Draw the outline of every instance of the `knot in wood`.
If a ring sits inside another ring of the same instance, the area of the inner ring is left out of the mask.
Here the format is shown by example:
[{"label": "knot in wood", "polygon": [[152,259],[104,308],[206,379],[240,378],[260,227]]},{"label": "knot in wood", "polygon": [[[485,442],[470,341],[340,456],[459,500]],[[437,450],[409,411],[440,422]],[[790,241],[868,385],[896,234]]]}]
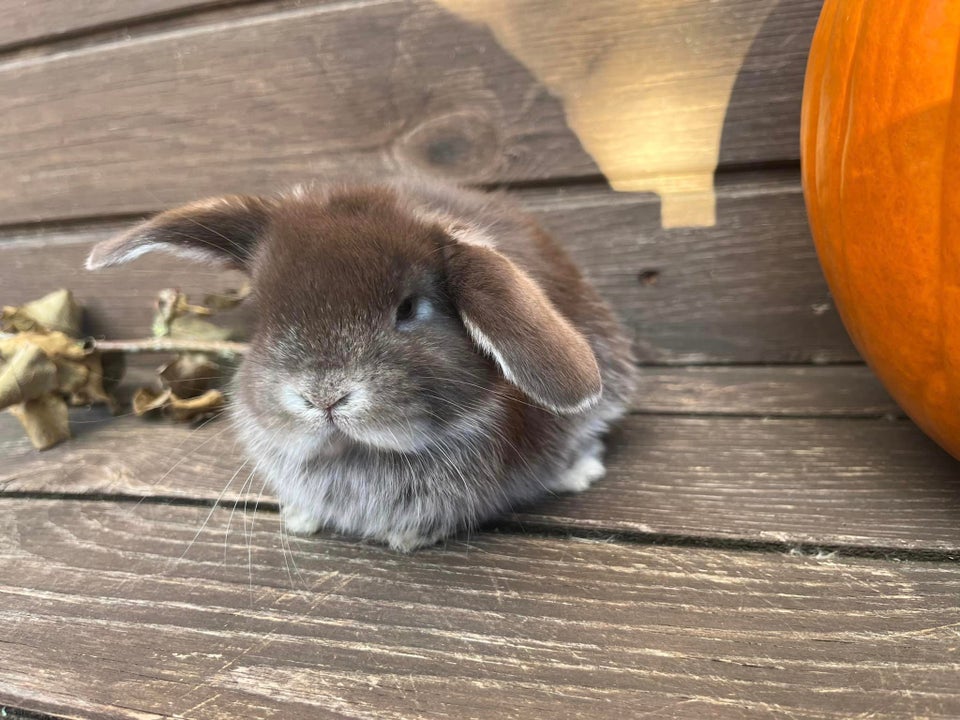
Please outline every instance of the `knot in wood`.
[{"label": "knot in wood", "polygon": [[469,111],[457,111],[429,118],[398,139],[394,147],[395,158],[403,165],[411,165],[419,169],[457,179],[481,180],[490,175],[500,159],[500,141],[493,123],[485,114]]}]

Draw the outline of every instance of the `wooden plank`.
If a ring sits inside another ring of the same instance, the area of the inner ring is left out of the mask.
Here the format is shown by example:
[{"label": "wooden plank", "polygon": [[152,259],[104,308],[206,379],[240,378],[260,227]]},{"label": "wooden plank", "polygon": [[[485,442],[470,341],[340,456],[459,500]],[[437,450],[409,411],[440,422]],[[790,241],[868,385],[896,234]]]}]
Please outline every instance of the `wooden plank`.
[{"label": "wooden plank", "polygon": [[908,421],[831,419],[699,418],[632,416],[611,443],[607,477],[586,495],[559,498],[524,515],[522,521],[645,535],[688,536],[784,545],[851,546],[881,550],[915,549],[957,553],[960,549],[960,466]]},{"label": "wooden plank", "polygon": [[240,287],[244,280],[240,273],[208,268],[160,254],[125,268],[94,273],[85,271],[83,264],[91,246],[131,224],[108,223],[67,229],[17,231],[0,239],[0,305],[18,305],[61,287],[70,288],[84,309],[84,332],[94,337],[126,338],[149,336],[157,293],[165,287],[177,287],[199,301],[205,293]]},{"label": "wooden plank", "polygon": [[[679,536],[741,542],[818,546],[854,546],[878,551],[907,550],[954,553],[960,551],[960,466],[906,421],[830,419],[703,418],[633,415],[610,440],[607,477],[586,493],[549,500],[512,519],[526,526],[648,537]],[[251,477],[226,422],[197,429],[129,418],[105,419],[103,412],[75,413],[75,439],[41,454],[32,449],[13,418],[0,415],[0,493],[55,493],[187,498],[232,503],[239,499],[273,503],[259,476]]]},{"label": "wooden plank", "polygon": [[[887,393],[873,372],[865,365],[843,366],[641,366],[637,368],[639,382],[631,410],[636,413],[703,417],[716,415],[773,418],[905,418],[905,414]],[[135,389],[156,382],[158,368],[166,358],[160,356],[129,357],[117,395],[122,403],[129,402]]]},{"label": "wooden plank", "polygon": [[772,417],[795,416],[890,417],[899,417],[904,414],[886,392],[872,371],[862,365],[843,365],[839,366],[812,366],[640,367],[640,384],[634,406],[635,410],[647,413],[752,415]]},{"label": "wooden plank", "polygon": [[[429,0],[362,0],[285,9],[266,16],[253,9],[250,15],[0,64],[0,97],[5,98],[0,128],[0,163],[15,181],[0,186],[0,223],[143,212],[221,191],[264,191],[312,177],[410,167],[473,181],[523,181],[596,175],[599,170],[567,124],[563,105],[517,60],[500,47],[487,28],[464,21]],[[683,6],[709,33],[679,41],[677,46],[722,54],[726,47],[750,46],[733,88],[723,131],[715,134],[721,164],[796,159],[799,100],[808,41],[819,9],[819,0],[799,0],[787,7],[772,1],[728,0],[721,4]],[[687,69],[678,64],[651,84],[669,100],[661,114],[672,118],[684,108],[702,105],[703,97],[687,89],[712,67]],[[617,41],[639,57],[650,54],[648,21],[659,18],[676,34],[687,26],[683,13],[643,13],[632,3],[622,4],[633,13]],[[605,34],[544,37],[559,67],[583,56],[604,57]],[[671,167],[668,161],[657,174],[701,172],[712,168]],[[649,77],[629,77],[638,87],[623,90],[643,98]],[[720,22],[705,23],[702,13],[718,11]]]},{"label": "wooden plank", "polygon": [[205,8],[224,4],[232,0],[72,0],[68,3],[58,0],[1,0],[0,5],[0,48],[41,42],[130,21],[154,19],[191,8]]},{"label": "wooden plank", "polygon": [[[660,229],[657,200],[649,195],[624,195],[593,187],[515,193],[564,244],[633,331],[635,349],[642,362],[695,363],[832,362],[858,360],[829,295],[810,238],[797,173],[736,174],[718,186],[718,224],[715,228]],[[61,286],[70,287],[89,309],[89,333],[117,337],[140,337],[150,326],[153,299],[160,288],[175,285],[196,294],[239,282],[236,276],[225,278],[196,265],[159,256],[145,258],[128,267],[96,273],[79,270],[90,244],[119,230],[123,225],[112,224],[65,230],[21,230],[0,234],[0,303],[16,304]]]},{"label": "wooden plank", "polygon": [[824,281],[810,236],[800,186],[794,172],[733,175],[717,185],[717,225],[711,228],[661,228],[655,199],[597,191],[560,190],[529,196],[528,204],[556,237],[562,240],[588,275],[634,331],[634,349],[641,362],[673,363],[768,362],[840,362],[860,359],[843,328]]},{"label": "wooden plank", "polygon": [[867,712],[876,718],[948,718],[960,715],[960,656],[956,641],[960,568],[956,563],[920,563],[628,545],[508,535],[487,537],[407,556],[335,539],[282,542],[275,515],[244,519],[223,509],[214,512],[198,535],[205,513],[202,508],[134,506],[102,502],[0,501],[0,702],[32,710],[88,717],[400,718],[583,717],[839,718]]}]

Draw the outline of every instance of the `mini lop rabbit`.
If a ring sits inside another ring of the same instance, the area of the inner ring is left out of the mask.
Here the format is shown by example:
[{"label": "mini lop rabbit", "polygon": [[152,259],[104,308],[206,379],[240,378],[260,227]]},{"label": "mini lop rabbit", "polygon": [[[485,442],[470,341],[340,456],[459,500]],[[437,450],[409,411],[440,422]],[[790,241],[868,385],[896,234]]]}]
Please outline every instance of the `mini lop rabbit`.
[{"label": "mini lop rabbit", "polygon": [[196,202],[164,213],[94,247],[86,264],[91,269],[120,264],[156,249],[241,269],[251,277],[254,318],[250,349],[233,383],[232,419],[242,441],[279,498],[289,531],[309,534],[324,526],[386,543],[397,550],[410,551],[555,492],[583,490],[604,474],[602,434],[628,407],[633,385],[633,362],[625,332],[564,251],[533,220],[505,198],[415,178],[380,183],[314,187],[272,197],[230,196]]}]

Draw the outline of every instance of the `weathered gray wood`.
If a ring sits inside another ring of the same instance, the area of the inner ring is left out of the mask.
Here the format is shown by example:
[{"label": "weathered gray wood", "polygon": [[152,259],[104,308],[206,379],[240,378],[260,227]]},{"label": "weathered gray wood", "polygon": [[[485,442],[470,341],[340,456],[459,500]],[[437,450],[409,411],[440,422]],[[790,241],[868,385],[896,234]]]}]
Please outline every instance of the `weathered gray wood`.
[{"label": "weathered gray wood", "polygon": [[[295,7],[265,17],[253,9],[245,16],[0,64],[0,95],[5,101],[0,123],[0,163],[13,181],[0,185],[0,223],[146,211],[217,192],[267,190],[311,177],[362,171],[377,173],[399,165],[474,181],[523,180],[594,175],[599,171],[567,125],[562,105],[481,26],[468,23],[428,0],[374,0]],[[775,7],[757,33],[733,89],[718,160],[730,163],[797,158],[798,109],[807,47],[819,7],[819,0],[801,0]],[[754,0],[726,0],[708,35],[690,39],[694,52],[721,53],[749,39],[756,28],[742,20],[760,13]],[[678,63],[676,73],[658,74],[657,85],[673,103],[694,107],[703,99],[690,89],[691,74]],[[546,39],[561,65],[568,47],[584,58],[583,43],[596,43],[596,58],[606,52],[603,33],[570,39],[569,34]],[[638,56],[649,30],[634,12]],[[684,16],[672,14],[668,32],[684,27]],[[690,4],[687,12],[701,15],[704,9]],[[672,105],[662,112],[674,117],[679,106]],[[618,42],[630,46],[629,28]],[[644,76],[625,79],[642,85]],[[672,172],[668,163],[657,172]]]},{"label": "weathered gray wood", "polygon": [[[779,418],[904,418],[905,414],[886,392],[873,372],[865,365],[837,366],[638,366],[639,384],[631,409],[636,413],[690,416],[709,416],[716,415]],[[115,392],[121,403],[129,402],[136,388],[156,383],[158,369],[166,358],[150,354],[128,356],[121,385]]]},{"label": "weathered gray wood", "polygon": [[71,0],[67,2],[60,0],[1,0],[0,5],[0,48],[52,40],[67,34],[73,34],[119,23],[161,17],[170,13],[192,8],[204,8],[224,4],[232,0]]},{"label": "weathered gray wood", "polygon": [[[596,186],[515,193],[568,249],[632,329],[639,359],[656,362],[826,362],[858,359],[835,310],[815,256],[796,173],[733,176],[718,187],[718,225],[713,228],[661,230],[657,202],[652,196],[618,194]],[[171,284],[196,293],[238,283],[236,276],[226,279],[207,268],[157,255],[141,259],[127,267],[90,274],[80,268],[90,244],[119,230],[124,225],[110,224],[67,231],[16,231],[0,235],[0,304],[16,304],[61,286],[70,287],[90,310],[89,333],[116,338],[140,336],[148,330],[156,291]]]},{"label": "weathered gray wood", "polygon": [[928,439],[910,421],[830,419],[681,418],[633,416],[611,441],[608,476],[586,495],[559,498],[524,515],[524,521],[642,534],[690,536],[773,543],[934,550],[956,553],[960,550],[960,465]]},{"label": "weathered gray wood", "polygon": [[725,177],[717,188],[717,226],[710,228],[661,229],[657,202],[630,195],[566,190],[529,196],[528,204],[565,244],[588,275],[630,325],[634,333],[636,352],[641,361],[678,363],[735,362],[838,362],[860,358],[844,331],[820,271],[810,236],[800,186],[794,172]]},{"label": "weathered gray wood", "polygon": [[[552,499],[515,517],[520,524],[645,536],[676,535],[734,541],[950,552],[960,551],[960,466],[906,421],[830,419],[698,418],[634,415],[611,437],[607,477],[585,494]],[[236,499],[273,503],[259,476],[251,476],[226,422],[214,422],[200,430],[132,418],[104,419],[104,412],[80,413],[75,413],[74,440],[40,454],[25,440],[18,424],[6,414],[0,416],[0,493],[64,493],[193,498],[233,503]]]},{"label": "weathered gray wood", "polygon": [[670,717],[683,718],[839,718],[869,711],[875,718],[952,718],[960,714],[960,654],[956,641],[960,565],[879,561],[627,545],[510,535],[489,536],[407,556],[336,539],[294,541],[285,548],[274,514],[248,518],[217,509],[203,528],[205,509],[70,501],[0,501],[0,702],[40,711],[89,717],[398,718]]},{"label": "weathered gray wood", "polygon": [[[88,335],[118,339],[149,337],[157,293],[163,288],[177,287],[199,302],[206,293],[240,287],[244,280],[242,274],[185,262],[157,252],[148,259],[118,270],[87,272],[83,265],[91,246],[131,225],[133,221],[127,224],[107,223],[67,230],[19,231],[0,238],[0,305],[18,305],[61,287],[70,288],[84,309],[84,330]],[[232,314],[229,318],[241,330],[243,326]]]},{"label": "weathered gray wood", "polygon": [[635,410],[648,413],[753,415],[774,417],[793,416],[896,417],[904,414],[886,392],[874,374],[864,365],[842,365],[838,366],[810,366],[640,367],[640,383],[634,405]]}]

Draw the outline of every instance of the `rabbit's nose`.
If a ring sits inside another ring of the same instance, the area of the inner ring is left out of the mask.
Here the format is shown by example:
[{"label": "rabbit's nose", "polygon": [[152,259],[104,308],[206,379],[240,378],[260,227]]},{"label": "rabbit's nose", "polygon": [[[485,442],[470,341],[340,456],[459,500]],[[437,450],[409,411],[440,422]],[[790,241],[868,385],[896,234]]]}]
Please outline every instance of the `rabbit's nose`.
[{"label": "rabbit's nose", "polygon": [[302,396],[305,402],[312,407],[330,413],[336,408],[346,402],[351,397],[352,391],[347,392],[327,394],[315,393],[304,393]]}]

